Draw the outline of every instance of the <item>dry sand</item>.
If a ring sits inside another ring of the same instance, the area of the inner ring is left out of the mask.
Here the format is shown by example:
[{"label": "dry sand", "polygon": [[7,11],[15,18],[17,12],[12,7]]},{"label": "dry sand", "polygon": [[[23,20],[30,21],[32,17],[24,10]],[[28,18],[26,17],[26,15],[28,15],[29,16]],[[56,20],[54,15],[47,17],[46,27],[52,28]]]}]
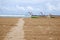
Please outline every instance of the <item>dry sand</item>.
[{"label": "dry sand", "polygon": [[39,18],[31,18],[25,19],[25,24],[24,29],[25,31],[24,30],[25,35],[25,39],[28,40],[60,40],[60,17],[52,18],[46,18],[43,17]]},{"label": "dry sand", "polygon": [[24,22],[23,18],[20,18],[16,24],[17,26],[12,27],[9,31],[11,32],[8,32],[4,39],[5,40],[24,40],[24,29],[23,31]]},{"label": "dry sand", "polygon": [[[13,18],[10,18],[11,19],[7,18],[5,19],[5,18],[0,18],[2,20],[0,21],[1,25],[4,25],[4,27],[3,26],[0,26],[0,28],[1,30],[0,30],[2,32],[2,35],[0,36],[0,40],[26,40],[24,39],[24,30],[23,30],[23,27],[24,27],[24,20],[23,20],[24,18],[15,18],[13,19]],[[6,27],[9,27],[9,28],[6,28]],[[15,24],[13,25],[13,24]],[[4,19],[4,20],[3,20]],[[5,20],[5,21],[4,20]],[[10,22],[9,22],[10,21]],[[3,27],[3,28],[2,27]],[[10,28],[11,27],[11,28]],[[2,28],[2,29],[1,28]],[[7,30],[8,30],[8,31]],[[1,34],[1,33],[0,33]],[[4,35],[5,34],[5,35]],[[4,37],[4,38],[3,37]],[[3,39],[2,39],[3,38]]]},{"label": "dry sand", "polygon": [[[0,40],[56,40],[60,40],[60,17],[52,18],[41,17],[39,18],[24,18],[24,21],[22,17],[22,19],[20,18],[0,18]],[[18,26],[17,27],[17,25],[18,25]],[[19,26],[20,26],[20,27],[19,28]],[[20,35],[20,36],[19,37],[19,35]],[[8,38],[7,39],[7,37],[8,37]],[[20,38],[21,39],[19,39],[19,38]]]}]

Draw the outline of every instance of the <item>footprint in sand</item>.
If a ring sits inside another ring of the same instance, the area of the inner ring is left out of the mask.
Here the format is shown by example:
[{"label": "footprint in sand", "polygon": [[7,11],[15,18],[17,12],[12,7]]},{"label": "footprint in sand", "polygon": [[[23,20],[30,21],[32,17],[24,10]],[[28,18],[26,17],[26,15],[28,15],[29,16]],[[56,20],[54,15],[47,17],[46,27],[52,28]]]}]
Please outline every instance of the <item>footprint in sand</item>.
[{"label": "footprint in sand", "polygon": [[25,40],[24,37],[24,29],[23,31],[24,22],[23,18],[20,18],[16,25],[18,25],[11,28],[13,29],[10,29],[10,33],[9,31],[4,39],[5,40]]}]

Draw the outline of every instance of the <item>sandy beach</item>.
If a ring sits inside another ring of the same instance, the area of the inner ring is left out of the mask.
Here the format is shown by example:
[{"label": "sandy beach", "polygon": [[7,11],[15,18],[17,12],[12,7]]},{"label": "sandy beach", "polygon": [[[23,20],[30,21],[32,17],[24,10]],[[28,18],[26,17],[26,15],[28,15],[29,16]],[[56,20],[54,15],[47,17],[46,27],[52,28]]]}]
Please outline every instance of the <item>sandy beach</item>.
[{"label": "sandy beach", "polygon": [[0,18],[0,40],[60,40],[60,17],[52,18],[46,18],[40,17],[42,18]]}]

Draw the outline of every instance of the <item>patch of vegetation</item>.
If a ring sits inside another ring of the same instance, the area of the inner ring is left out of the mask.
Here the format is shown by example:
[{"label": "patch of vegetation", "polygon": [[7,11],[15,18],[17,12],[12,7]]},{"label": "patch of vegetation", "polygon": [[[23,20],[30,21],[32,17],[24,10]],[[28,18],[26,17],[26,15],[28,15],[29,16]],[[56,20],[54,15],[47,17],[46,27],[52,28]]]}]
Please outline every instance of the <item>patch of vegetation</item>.
[{"label": "patch of vegetation", "polygon": [[40,16],[33,16],[30,18],[38,18]]},{"label": "patch of vegetation", "polygon": [[52,17],[50,18],[54,18],[56,17]]}]

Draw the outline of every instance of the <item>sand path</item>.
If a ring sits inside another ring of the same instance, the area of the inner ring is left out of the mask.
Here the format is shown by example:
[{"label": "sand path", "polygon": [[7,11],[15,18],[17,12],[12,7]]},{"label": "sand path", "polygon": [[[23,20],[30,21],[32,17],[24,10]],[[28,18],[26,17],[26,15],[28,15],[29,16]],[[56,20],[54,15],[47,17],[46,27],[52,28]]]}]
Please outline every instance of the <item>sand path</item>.
[{"label": "sand path", "polygon": [[9,31],[4,39],[5,40],[25,40],[24,37],[24,32],[23,28],[24,24],[24,20],[23,19],[25,18],[20,18],[18,22],[16,24],[17,26],[12,27],[12,30],[11,28],[10,33]]}]

